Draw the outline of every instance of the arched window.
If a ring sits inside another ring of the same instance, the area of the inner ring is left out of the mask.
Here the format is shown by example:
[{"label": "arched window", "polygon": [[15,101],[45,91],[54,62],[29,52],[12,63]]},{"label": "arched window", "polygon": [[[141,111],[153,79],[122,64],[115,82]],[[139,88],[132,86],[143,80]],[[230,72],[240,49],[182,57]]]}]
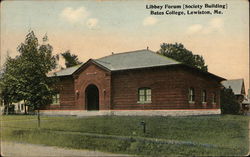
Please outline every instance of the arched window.
[{"label": "arched window", "polygon": [[203,90],[202,93],[202,101],[203,103],[207,102],[207,95],[206,90]]},{"label": "arched window", "polygon": [[215,104],[216,102],[216,95],[215,91],[212,95],[212,103]]},{"label": "arched window", "polygon": [[195,100],[195,93],[194,88],[190,87],[192,88],[189,88],[189,95],[188,93],[189,102],[194,102]]},{"label": "arched window", "polygon": [[147,88],[143,87],[145,88],[139,88],[138,91],[138,102],[140,103],[144,103],[142,102],[146,103],[144,102],[148,103],[151,103],[151,88]]}]

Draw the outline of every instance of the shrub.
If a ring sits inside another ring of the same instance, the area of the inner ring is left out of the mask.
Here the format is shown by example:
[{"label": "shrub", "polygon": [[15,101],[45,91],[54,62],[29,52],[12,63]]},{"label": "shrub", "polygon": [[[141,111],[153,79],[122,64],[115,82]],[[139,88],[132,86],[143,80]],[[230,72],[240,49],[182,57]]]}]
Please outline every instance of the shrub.
[{"label": "shrub", "polygon": [[221,113],[224,114],[239,114],[240,109],[240,105],[237,101],[236,97],[233,92],[231,88],[223,88],[221,91]]}]

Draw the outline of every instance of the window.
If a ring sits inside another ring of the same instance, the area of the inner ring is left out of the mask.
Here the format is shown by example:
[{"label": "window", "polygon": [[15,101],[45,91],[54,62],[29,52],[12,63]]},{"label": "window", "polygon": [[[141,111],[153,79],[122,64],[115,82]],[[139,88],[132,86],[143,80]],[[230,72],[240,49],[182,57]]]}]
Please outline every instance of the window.
[{"label": "window", "polygon": [[60,96],[61,95],[57,94],[53,96],[53,100],[52,104],[59,104],[60,103],[59,99],[60,101]]},{"label": "window", "polygon": [[215,91],[212,95],[212,103],[215,104],[216,102],[216,95]]},{"label": "window", "polygon": [[139,88],[138,93],[138,102],[141,102],[139,103],[144,102],[151,103],[151,89],[149,88]]},{"label": "window", "polygon": [[194,102],[195,100],[195,95],[194,88],[189,88],[189,93],[188,98],[189,96],[189,102]]},{"label": "window", "polygon": [[202,101],[203,103],[207,102],[207,97],[206,90],[203,90],[202,93]]}]

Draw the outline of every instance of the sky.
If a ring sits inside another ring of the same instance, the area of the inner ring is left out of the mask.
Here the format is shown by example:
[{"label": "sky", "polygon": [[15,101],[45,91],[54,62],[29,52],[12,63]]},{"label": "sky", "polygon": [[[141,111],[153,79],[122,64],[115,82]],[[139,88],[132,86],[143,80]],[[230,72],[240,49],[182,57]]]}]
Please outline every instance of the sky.
[{"label": "sky", "polygon": [[[7,54],[12,57],[18,55],[17,49],[18,45],[24,41],[25,36],[29,31],[33,29],[41,44],[43,35],[48,34],[49,43],[53,46],[53,53],[56,54],[64,52],[68,50],[77,55],[82,62],[86,61],[91,58],[98,58],[109,55],[113,52],[116,53],[148,48],[155,51],[160,50],[160,44],[164,42],[169,43],[181,43],[195,54],[198,54],[203,56],[210,72],[227,79],[233,79],[244,78],[246,90],[249,88],[249,5],[247,0],[194,0],[190,1],[186,0],[161,0],[157,1],[151,0],[99,0],[94,1],[86,0],[77,0],[73,1],[61,0],[48,1],[34,0],[27,1],[21,0],[7,0],[1,2],[1,65],[3,65]],[[184,5],[188,5],[194,7],[201,4],[203,7],[200,11],[204,11],[209,10],[213,12],[216,8],[204,8],[204,4],[215,5],[227,5],[226,9],[218,8],[224,14],[200,15],[150,15],[150,11],[164,11],[168,10],[173,11],[197,11],[197,8],[183,9],[147,9],[146,6],[154,5],[159,6],[168,4],[169,6]]]}]

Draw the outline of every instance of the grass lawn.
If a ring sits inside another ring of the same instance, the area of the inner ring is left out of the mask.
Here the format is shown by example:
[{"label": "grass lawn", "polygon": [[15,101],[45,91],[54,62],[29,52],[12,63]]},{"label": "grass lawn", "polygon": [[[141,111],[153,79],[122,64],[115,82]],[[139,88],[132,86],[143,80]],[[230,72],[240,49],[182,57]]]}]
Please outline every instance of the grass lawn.
[{"label": "grass lawn", "polygon": [[[189,155],[202,156],[200,155],[221,156],[233,155],[238,156],[246,155],[249,147],[248,138],[248,123],[250,118],[246,116],[240,116],[224,115],[222,116],[200,116],[178,117],[154,117],[132,116],[109,116],[87,117],[80,118],[76,117],[41,117],[41,128],[37,129],[37,123],[36,116],[1,116],[1,132],[2,140],[9,140],[23,142],[43,144],[47,145],[83,149],[98,150],[108,152],[143,155],[181,155],[185,156]],[[144,133],[140,121],[146,122],[146,133]]]}]

